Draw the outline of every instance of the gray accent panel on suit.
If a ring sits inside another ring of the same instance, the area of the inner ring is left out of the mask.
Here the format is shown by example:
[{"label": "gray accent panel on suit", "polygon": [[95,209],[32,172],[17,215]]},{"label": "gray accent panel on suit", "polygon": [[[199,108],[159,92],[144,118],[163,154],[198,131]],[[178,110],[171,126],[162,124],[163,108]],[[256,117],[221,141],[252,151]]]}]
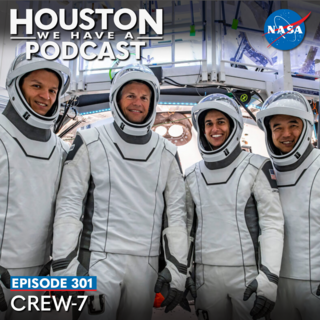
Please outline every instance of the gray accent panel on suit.
[{"label": "gray accent panel on suit", "polygon": [[30,125],[23,120],[21,118],[12,105],[10,101],[9,101],[5,109],[2,114],[16,127],[17,127],[20,132],[29,139],[37,141],[46,142],[50,139],[52,133],[50,129],[45,129],[37,128],[33,126]]},{"label": "gray accent panel on suit", "polygon": [[305,160],[310,154],[313,150],[314,148],[310,143],[303,155],[299,158],[297,162],[293,163],[292,165],[284,166],[278,166],[274,164],[275,169],[280,172],[286,172],[296,170]]},{"label": "gray accent panel on suit", "polygon": [[164,207],[163,211],[162,224],[162,231],[167,228],[168,228],[169,224],[168,226],[168,218],[166,214],[166,200],[164,195],[164,191],[163,194],[163,199]]},{"label": "gray accent panel on suit", "polygon": [[123,159],[128,161],[132,161],[147,162],[148,160],[151,156],[155,149],[154,147],[149,154],[146,159],[138,159],[130,158],[126,158],[120,148],[115,142],[114,144],[115,146]]},{"label": "gray accent panel on suit", "polygon": [[194,213],[192,228],[191,228],[189,236],[194,237],[195,237],[196,230],[197,226],[197,220],[196,209],[196,205],[194,205],[194,209],[195,215]]},{"label": "gray accent panel on suit", "polygon": [[174,264],[180,273],[185,274],[187,274],[187,266],[178,262],[178,260],[172,255],[171,255],[168,243],[168,240],[166,235],[164,235],[165,249],[166,260],[167,260]]},{"label": "gray accent panel on suit", "polygon": [[268,161],[263,165],[262,170],[264,173],[266,177],[270,184],[271,188],[275,189],[277,188],[277,184],[276,180],[275,180],[271,178],[271,174],[270,170],[274,171],[273,170],[273,167],[271,161]]},{"label": "gray accent panel on suit", "polygon": [[88,276],[88,270],[86,270],[82,264],[79,264],[77,270],[77,276]]},{"label": "gray accent panel on suit", "polygon": [[193,255],[194,249],[194,242],[191,242],[188,253],[187,264],[187,268],[190,268],[191,264],[191,259]]},{"label": "gray accent panel on suit", "polygon": [[175,158],[177,162],[181,173],[183,172],[182,169],[180,159],[178,153],[178,151],[175,156]]},{"label": "gray accent panel on suit", "polygon": [[121,138],[126,142],[130,144],[144,145],[144,144],[148,143],[151,138],[152,134],[152,133],[150,130],[146,135],[142,136],[134,136],[127,134],[119,128],[115,121],[113,123],[114,127]]},{"label": "gray accent panel on suit", "polygon": [[229,156],[225,159],[220,161],[212,162],[205,162],[206,167],[210,170],[215,170],[224,168],[230,165],[239,155],[242,151],[240,144],[240,142],[238,145]]},{"label": "gray accent panel on suit", "polygon": [[208,186],[212,185],[227,184],[230,179],[236,170],[236,168],[234,168],[230,175],[227,179],[226,181],[222,182],[212,183],[208,183],[203,173],[201,173],[203,178]]},{"label": "gray accent panel on suit", "polygon": [[197,224],[197,220],[196,207],[194,204],[194,213],[193,217],[192,226],[188,235],[189,237],[193,238],[193,239],[190,244],[188,253],[187,266],[189,269],[194,259],[194,253],[195,245],[194,240],[196,232]]},{"label": "gray accent panel on suit", "polygon": [[76,247],[66,258],[54,260],[52,263],[52,268],[53,272],[59,271],[60,270],[67,269],[71,261],[77,256],[80,243],[80,234],[78,239]]},{"label": "gray accent panel on suit", "polygon": [[304,169],[301,173],[297,180],[293,183],[289,185],[278,185],[278,188],[280,188],[293,187],[297,185],[299,181],[302,177],[306,171],[306,169]]},{"label": "gray accent panel on suit", "polygon": [[82,140],[81,136],[77,135],[74,141],[73,142],[72,146],[71,146],[67,156],[66,161],[70,161],[73,160],[77,152],[83,144],[83,140]]},{"label": "gray accent panel on suit", "polygon": [[52,150],[49,156],[49,157],[46,158],[46,157],[33,156],[28,154],[19,141],[19,140],[14,137],[13,138],[19,146],[24,153],[26,157],[35,158],[35,159],[44,160],[50,160],[50,159],[54,152],[55,148],[55,146]]},{"label": "gray accent panel on suit", "polygon": [[57,260],[52,262],[52,268],[54,272],[65,269],[69,266],[70,262],[77,256],[78,245],[66,258]]},{"label": "gray accent panel on suit", "polygon": [[252,193],[248,200],[244,211],[246,224],[252,240],[254,249],[256,263],[258,268],[259,260],[259,244],[258,240],[260,232],[259,225],[259,220],[256,202]]},{"label": "gray accent panel on suit", "polygon": [[90,178],[88,191],[84,203],[83,219],[82,220],[83,224],[83,228],[80,245],[80,248],[83,248],[89,250],[91,241],[91,237],[93,230],[93,223],[92,221],[94,213],[94,196],[95,184],[93,180],[93,179],[92,175]]},{"label": "gray accent panel on suit", "polygon": [[278,285],[279,279],[279,277],[271,272],[266,266],[262,265],[260,266],[260,270],[264,272],[266,275],[269,281],[275,283],[277,285]]},{"label": "gray accent panel on suit", "polygon": [[81,265],[87,270],[89,270],[90,264],[91,255],[91,251],[83,248],[80,248],[78,259]]}]

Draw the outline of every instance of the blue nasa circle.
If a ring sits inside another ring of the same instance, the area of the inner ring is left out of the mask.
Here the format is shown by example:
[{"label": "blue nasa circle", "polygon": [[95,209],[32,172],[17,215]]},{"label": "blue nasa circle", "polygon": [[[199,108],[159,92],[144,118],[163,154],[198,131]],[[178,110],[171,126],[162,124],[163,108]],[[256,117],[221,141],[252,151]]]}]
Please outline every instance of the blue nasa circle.
[{"label": "blue nasa circle", "polygon": [[[266,21],[264,26],[264,30],[265,36],[267,40],[270,44],[279,37],[283,34],[289,30],[287,28],[283,28],[284,33],[280,30],[274,31],[280,27],[284,27],[298,21],[302,19],[299,14],[291,10],[287,9],[282,9],[276,11],[269,16]],[[273,43],[272,46],[277,49],[282,50],[290,50],[295,48],[301,43],[304,38],[305,34],[305,25],[306,24],[302,23],[298,26],[301,28],[294,28],[295,26],[292,27],[292,33],[288,33]],[[272,29],[274,33],[268,32]]]}]

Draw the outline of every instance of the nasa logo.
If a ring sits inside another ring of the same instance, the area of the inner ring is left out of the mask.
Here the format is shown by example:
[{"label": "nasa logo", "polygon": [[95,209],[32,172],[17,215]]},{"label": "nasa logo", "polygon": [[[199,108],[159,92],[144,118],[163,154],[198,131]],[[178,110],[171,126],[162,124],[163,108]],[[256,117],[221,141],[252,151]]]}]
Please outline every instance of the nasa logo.
[{"label": "nasa logo", "polygon": [[301,43],[304,38],[305,34],[305,26],[304,21],[310,16],[311,12],[306,16],[302,18],[295,12],[291,10],[287,9],[282,9],[276,11],[269,16],[266,21],[264,27],[264,35],[269,43],[269,48],[271,44],[275,48],[281,50],[290,50],[295,48]]}]

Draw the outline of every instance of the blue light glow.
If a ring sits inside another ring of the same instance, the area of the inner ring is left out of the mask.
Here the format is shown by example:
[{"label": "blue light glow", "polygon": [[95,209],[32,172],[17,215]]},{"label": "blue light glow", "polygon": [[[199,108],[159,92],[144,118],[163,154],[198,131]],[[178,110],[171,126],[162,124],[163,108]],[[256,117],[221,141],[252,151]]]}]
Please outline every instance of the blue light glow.
[{"label": "blue light glow", "polygon": [[193,103],[181,102],[160,102],[157,104],[162,105],[185,105],[187,106],[192,105],[190,106],[194,105],[197,105],[197,103]]},{"label": "blue light glow", "polygon": [[96,113],[106,112],[111,110],[110,108],[108,109],[103,109],[87,112],[79,113],[79,115],[86,115]]}]

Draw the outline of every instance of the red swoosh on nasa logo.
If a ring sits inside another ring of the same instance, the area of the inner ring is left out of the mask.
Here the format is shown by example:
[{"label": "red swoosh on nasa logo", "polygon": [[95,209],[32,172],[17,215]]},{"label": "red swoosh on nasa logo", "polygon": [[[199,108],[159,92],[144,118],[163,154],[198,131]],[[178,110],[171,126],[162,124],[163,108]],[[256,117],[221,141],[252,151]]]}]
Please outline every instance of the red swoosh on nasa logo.
[{"label": "red swoosh on nasa logo", "polygon": [[[272,43],[268,44],[270,45],[266,47],[268,48],[269,47],[275,42],[288,33],[292,30],[299,26],[301,24],[310,16],[311,12],[309,12],[309,14],[303,18],[293,23],[283,27],[283,29],[284,29],[290,26],[295,26],[295,27],[283,34],[272,42]],[[271,31],[262,35],[263,36],[270,33]],[[274,30],[276,31],[280,30],[278,29],[280,28],[276,29]]]},{"label": "red swoosh on nasa logo", "polygon": [[[310,16],[311,12],[309,12],[309,14],[300,20],[298,20],[298,21],[283,27],[284,29],[288,27],[288,26],[292,26],[299,25],[302,23]],[[270,33],[271,31],[262,35],[263,36]],[[280,30],[278,29],[280,28],[276,29],[274,30],[276,31]]]}]

